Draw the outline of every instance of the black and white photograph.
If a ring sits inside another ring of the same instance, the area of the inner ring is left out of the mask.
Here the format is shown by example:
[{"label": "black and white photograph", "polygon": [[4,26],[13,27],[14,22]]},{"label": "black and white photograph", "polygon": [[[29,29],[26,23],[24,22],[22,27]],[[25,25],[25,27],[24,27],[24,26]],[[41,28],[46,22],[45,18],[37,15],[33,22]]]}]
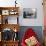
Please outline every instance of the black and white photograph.
[{"label": "black and white photograph", "polygon": [[36,8],[32,9],[34,8],[23,8],[23,18],[36,18],[37,16],[37,9]]}]

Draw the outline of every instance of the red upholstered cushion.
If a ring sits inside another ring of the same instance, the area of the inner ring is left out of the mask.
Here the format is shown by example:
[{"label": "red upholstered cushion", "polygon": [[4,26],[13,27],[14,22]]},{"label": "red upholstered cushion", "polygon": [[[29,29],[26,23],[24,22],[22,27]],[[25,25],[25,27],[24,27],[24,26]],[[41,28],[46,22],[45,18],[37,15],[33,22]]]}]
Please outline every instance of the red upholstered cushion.
[{"label": "red upholstered cushion", "polygon": [[27,29],[25,33],[23,39],[25,43],[25,39],[29,39],[27,38],[34,36],[36,37],[36,34],[32,28],[28,28],[30,29]]},{"label": "red upholstered cushion", "polygon": [[33,36],[36,36],[36,34],[33,30],[33,29],[30,28],[26,30],[24,37],[26,39]]},{"label": "red upholstered cushion", "polygon": [[[21,42],[22,46],[26,46],[25,39],[29,39],[27,38],[34,36],[36,37],[37,36],[33,29],[32,28],[28,28],[25,33],[23,38],[22,39],[22,44]],[[37,46],[37,45],[36,44],[36,46]]]}]

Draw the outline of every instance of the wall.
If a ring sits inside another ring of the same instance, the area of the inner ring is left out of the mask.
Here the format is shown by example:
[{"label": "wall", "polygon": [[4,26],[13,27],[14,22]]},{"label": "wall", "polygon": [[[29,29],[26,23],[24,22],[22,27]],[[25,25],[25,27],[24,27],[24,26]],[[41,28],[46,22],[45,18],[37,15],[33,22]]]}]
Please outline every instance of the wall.
[{"label": "wall", "polygon": [[[22,0],[17,2],[21,2],[20,3],[22,7],[21,10],[20,14],[21,12],[20,16],[21,14],[20,18],[21,22],[20,20],[20,25],[23,26],[43,26],[43,11],[42,0],[31,0],[27,1],[29,0],[23,0],[25,1]],[[22,11],[23,13],[23,8],[36,8],[37,10],[37,18],[35,19],[25,19],[23,18],[23,14]]]},{"label": "wall", "polygon": [[3,7],[7,7],[14,6],[15,3],[13,2],[16,0],[0,0],[0,6]]},{"label": "wall", "polygon": [[[17,2],[20,7],[20,11],[19,24],[22,26],[43,26],[43,11],[42,0],[17,0]],[[37,18],[35,19],[24,19],[23,16],[23,8],[36,8],[37,10]],[[8,6],[14,6],[15,5],[14,1],[16,0],[8,0],[10,1],[6,0],[0,0],[0,6],[4,7],[5,5],[5,7]]]}]

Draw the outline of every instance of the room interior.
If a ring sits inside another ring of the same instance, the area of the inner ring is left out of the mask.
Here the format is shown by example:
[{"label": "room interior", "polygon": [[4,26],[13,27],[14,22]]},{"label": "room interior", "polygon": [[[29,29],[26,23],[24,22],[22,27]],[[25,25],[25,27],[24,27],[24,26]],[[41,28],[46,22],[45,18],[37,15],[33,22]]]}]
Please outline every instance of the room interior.
[{"label": "room interior", "polygon": [[[45,0],[44,1],[43,0],[30,0],[28,1],[28,0],[9,0],[9,1],[8,0],[2,0],[0,1],[0,46],[23,46],[23,45],[21,45],[22,40],[26,31],[28,28],[32,28],[35,33],[37,34],[37,36],[40,43],[41,43],[41,46],[46,46],[46,33],[45,32],[46,31],[46,19],[45,18],[46,18],[46,16],[45,16],[46,14],[45,12],[46,12],[46,8],[45,8],[46,7],[46,3]],[[43,12],[43,11],[45,11]],[[44,15],[44,16],[43,15]],[[44,17],[45,17],[45,18]],[[45,30],[45,31],[44,31]],[[36,46],[37,46],[37,45]],[[39,46],[40,46],[40,45]]]}]

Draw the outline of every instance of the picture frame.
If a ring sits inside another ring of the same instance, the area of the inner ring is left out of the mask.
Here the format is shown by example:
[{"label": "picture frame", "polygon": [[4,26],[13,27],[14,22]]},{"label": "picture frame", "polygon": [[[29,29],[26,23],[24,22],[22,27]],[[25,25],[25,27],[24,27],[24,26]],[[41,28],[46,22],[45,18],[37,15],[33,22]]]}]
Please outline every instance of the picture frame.
[{"label": "picture frame", "polygon": [[8,24],[18,24],[18,17],[16,16],[12,16],[8,17]]},{"label": "picture frame", "polygon": [[2,35],[1,36],[3,41],[5,41],[14,40],[12,41],[18,40],[18,32],[14,32],[12,29],[8,28],[4,28],[2,32]]},{"label": "picture frame", "polygon": [[23,8],[23,18],[37,18],[37,9],[35,8]]},{"label": "picture frame", "polygon": [[2,10],[2,15],[9,15],[9,10]]},{"label": "picture frame", "polygon": [[3,28],[2,35],[2,39],[3,41],[7,41],[12,40],[12,36],[13,32],[12,34],[13,31],[9,28],[5,28],[4,30]]},{"label": "picture frame", "polygon": [[16,15],[18,12],[15,10],[10,10],[9,13],[11,15]]},{"label": "picture frame", "polygon": [[3,20],[2,23],[5,24],[18,24],[18,17],[16,16],[3,16]]},{"label": "picture frame", "polygon": [[8,24],[8,16],[3,16],[2,23],[4,24]]}]

